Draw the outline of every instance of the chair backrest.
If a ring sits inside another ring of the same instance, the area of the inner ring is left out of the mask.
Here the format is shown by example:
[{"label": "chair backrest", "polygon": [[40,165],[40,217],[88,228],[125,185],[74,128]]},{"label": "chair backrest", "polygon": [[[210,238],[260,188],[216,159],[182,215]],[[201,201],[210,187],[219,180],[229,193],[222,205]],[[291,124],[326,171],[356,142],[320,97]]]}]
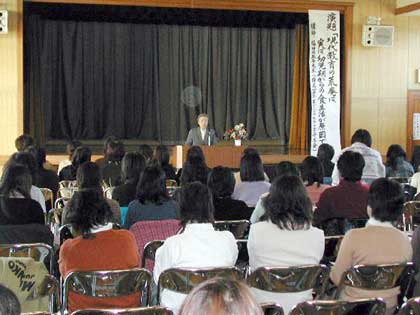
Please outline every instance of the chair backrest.
[{"label": "chair backrest", "polygon": [[420,201],[409,201],[404,204],[402,218],[399,223],[402,228],[401,229],[405,231],[413,231],[420,223]]},{"label": "chair backrest", "polygon": [[302,302],[295,306],[294,306],[289,315],[361,315],[386,315],[386,304],[382,299],[378,298],[376,299],[364,299],[352,301],[341,301],[333,300],[323,301],[319,300]]},{"label": "chair backrest", "polygon": [[48,188],[40,188],[41,192],[42,192],[46,203],[49,202],[50,204],[49,210],[50,208],[51,210],[54,206],[54,195],[52,190]]},{"label": "chair backrest", "polygon": [[284,311],[282,307],[278,304],[267,304],[265,303],[260,305],[264,313],[264,315],[284,315]]},{"label": "chair backrest", "polygon": [[36,261],[43,262],[49,268],[51,274],[53,269],[54,253],[52,247],[46,244],[42,243],[35,243],[31,244],[0,244],[0,257],[31,257]]},{"label": "chair backrest", "polygon": [[339,235],[337,236],[326,236],[325,239],[325,248],[323,257],[320,263],[327,264],[336,260],[340,246],[343,239],[344,235]]},{"label": "chair backrest", "polygon": [[327,236],[338,236],[343,235],[348,231],[351,229],[364,227],[366,225],[367,219],[362,218],[360,219],[335,218],[331,218],[320,224],[320,229],[324,230],[324,234]]},{"label": "chair backrest", "polygon": [[92,309],[75,311],[70,315],[112,315],[116,314],[121,315],[173,315],[173,312],[169,308],[158,306],[150,306],[148,307],[137,307],[122,309]]},{"label": "chair backrest", "polygon": [[404,305],[403,305],[398,314],[399,315],[420,315],[420,297],[417,297],[409,299]]},{"label": "chair backrest", "polygon": [[215,230],[222,231],[229,231],[234,235],[236,239],[243,239],[247,238],[250,226],[250,222],[247,220],[234,220],[230,221],[218,221],[214,222],[214,226]]},{"label": "chair backrest", "polygon": [[173,315],[173,313],[170,309],[163,307],[153,306],[155,307],[141,307],[137,308],[119,309],[95,309],[79,310],[72,313],[71,315],[111,315],[115,314],[122,315]]},{"label": "chair backrest", "polygon": [[[337,292],[336,297],[338,298],[345,287],[352,287],[367,290],[385,290],[398,287],[403,283],[410,283],[414,275],[414,265],[410,262],[397,264],[367,265],[358,265],[351,268],[343,273]],[[401,292],[405,295],[406,292]]]},{"label": "chair backrest", "polygon": [[146,264],[146,260],[150,260],[154,261],[155,260],[155,256],[157,249],[161,247],[163,245],[164,241],[160,240],[156,240],[147,243],[144,248],[142,258],[141,267],[144,268]]},{"label": "chair backrest", "polygon": [[144,269],[134,268],[135,269],[115,270],[87,271],[77,271],[69,273],[64,280],[63,289],[63,297],[62,312],[67,312],[69,292],[73,292],[77,294],[94,298],[110,298],[135,294],[139,293],[141,297],[138,305],[148,305],[142,303],[148,303],[150,296],[150,288],[152,280],[152,276],[150,272]]},{"label": "chair backrest", "polygon": [[[142,221],[138,222],[131,226],[130,231],[134,234],[139,252],[140,261],[143,261],[143,251],[146,244],[152,241],[157,240],[163,240],[178,233],[182,229],[181,224],[179,220],[158,220],[154,221]],[[149,270],[153,270],[153,262],[147,261],[145,263],[145,268]]]},{"label": "chair backrest", "polygon": [[188,294],[194,287],[207,280],[217,277],[239,280],[239,281],[244,279],[244,273],[236,267],[231,267],[229,268],[219,268],[201,269],[177,268],[169,269],[160,274],[158,285],[158,291],[157,293],[158,305],[160,302],[161,291],[165,289],[185,294]]},{"label": "chair backrest", "polygon": [[310,290],[316,290],[320,292],[319,296],[323,296],[328,280],[328,268],[324,265],[309,265],[305,266],[279,267],[261,267],[252,272],[247,278],[247,284],[251,287],[266,291],[278,293],[292,293]]},{"label": "chair backrest", "polygon": [[73,180],[64,180],[59,182],[59,195],[60,197],[70,199],[74,193],[74,192],[78,190],[77,183],[77,181]]},{"label": "chair backrest", "polygon": [[238,257],[237,261],[235,265],[239,268],[243,269],[248,267],[249,263],[249,258],[247,244],[247,240],[245,239],[237,239],[236,242],[237,242],[238,250]]}]

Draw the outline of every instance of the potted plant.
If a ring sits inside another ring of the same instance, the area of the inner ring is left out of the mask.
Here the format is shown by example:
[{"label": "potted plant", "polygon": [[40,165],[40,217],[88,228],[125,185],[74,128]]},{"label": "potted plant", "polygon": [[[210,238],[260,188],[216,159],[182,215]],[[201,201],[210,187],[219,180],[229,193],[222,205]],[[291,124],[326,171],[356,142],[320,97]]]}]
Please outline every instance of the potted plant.
[{"label": "potted plant", "polygon": [[226,140],[233,139],[235,144],[235,146],[241,146],[241,141],[248,138],[248,133],[243,123],[239,123],[232,128],[227,130],[224,134],[223,138]]}]

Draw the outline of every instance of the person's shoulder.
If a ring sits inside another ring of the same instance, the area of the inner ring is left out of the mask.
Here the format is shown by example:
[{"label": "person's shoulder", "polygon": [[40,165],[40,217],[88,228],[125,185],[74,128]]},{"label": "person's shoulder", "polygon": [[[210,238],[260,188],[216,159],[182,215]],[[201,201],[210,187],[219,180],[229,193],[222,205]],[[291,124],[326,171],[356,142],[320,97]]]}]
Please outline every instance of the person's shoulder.
[{"label": "person's shoulder", "polygon": [[311,233],[312,233],[318,237],[322,238],[323,240],[325,236],[325,235],[323,230],[319,228],[312,226],[307,230]]}]

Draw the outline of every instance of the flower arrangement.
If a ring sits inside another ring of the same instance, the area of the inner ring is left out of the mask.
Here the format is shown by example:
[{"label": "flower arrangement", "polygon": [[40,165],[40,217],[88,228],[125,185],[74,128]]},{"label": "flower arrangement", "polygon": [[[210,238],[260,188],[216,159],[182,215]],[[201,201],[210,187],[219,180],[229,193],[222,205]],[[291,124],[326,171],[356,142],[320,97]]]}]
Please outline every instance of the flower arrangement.
[{"label": "flower arrangement", "polygon": [[248,133],[243,123],[241,123],[236,125],[235,124],[234,128],[228,129],[224,134],[223,138],[226,140],[232,139],[237,140],[243,140],[248,138]]}]

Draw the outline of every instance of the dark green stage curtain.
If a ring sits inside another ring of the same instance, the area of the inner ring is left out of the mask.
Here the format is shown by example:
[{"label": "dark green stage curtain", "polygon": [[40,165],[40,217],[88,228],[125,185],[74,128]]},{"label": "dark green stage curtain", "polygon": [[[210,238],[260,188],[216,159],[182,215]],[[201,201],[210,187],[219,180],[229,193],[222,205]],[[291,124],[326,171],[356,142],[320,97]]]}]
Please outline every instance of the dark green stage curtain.
[{"label": "dark green stage curtain", "polygon": [[25,23],[25,119],[30,132],[42,140],[74,138],[81,139],[100,139],[111,134],[124,139],[154,140],[180,144],[185,140],[188,130],[196,125],[196,115],[201,112],[208,113],[212,127],[222,136],[225,130],[240,122],[245,124],[253,139],[278,139],[278,144],[287,144],[289,135],[295,40],[295,29],[282,29],[138,24],[44,19],[32,14]]}]

